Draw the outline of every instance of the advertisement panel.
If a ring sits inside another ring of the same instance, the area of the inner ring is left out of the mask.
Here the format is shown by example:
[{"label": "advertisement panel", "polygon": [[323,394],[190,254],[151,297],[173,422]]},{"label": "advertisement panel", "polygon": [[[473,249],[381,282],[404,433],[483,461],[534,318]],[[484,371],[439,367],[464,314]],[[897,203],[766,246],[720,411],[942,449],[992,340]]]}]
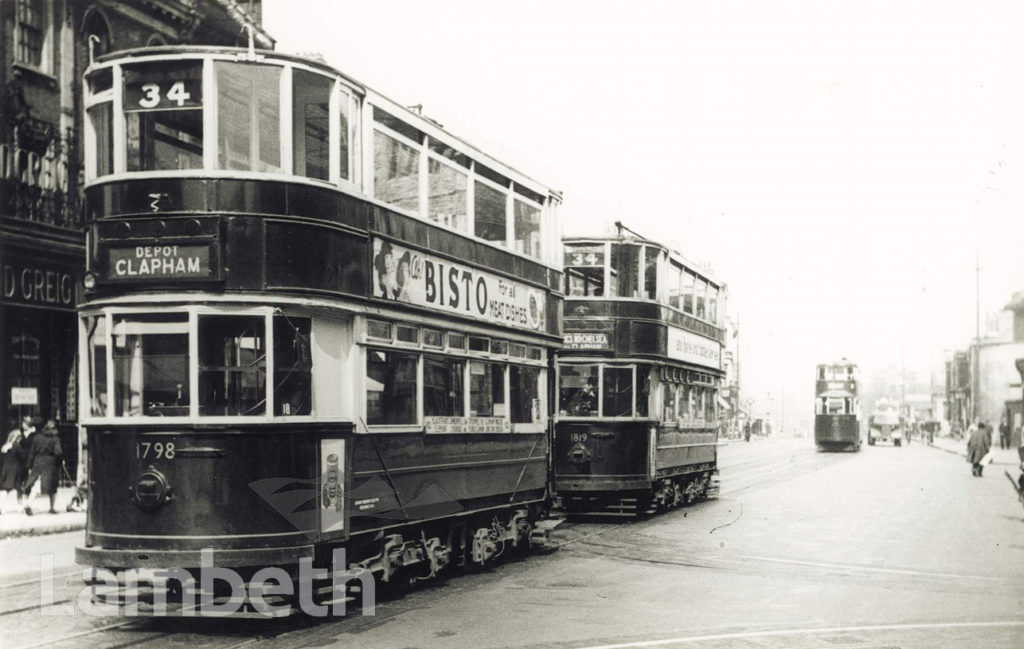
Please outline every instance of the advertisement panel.
[{"label": "advertisement panel", "polygon": [[721,344],[717,342],[678,328],[669,326],[668,331],[668,356],[674,359],[716,369],[721,369]]},{"label": "advertisement panel", "polygon": [[417,305],[452,314],[531,331],[545,332],[546,296],[542,290],[471,267],[407,248],[391,242],[375,238],[373,242],[373,272],[371,293],[374,297]]}]

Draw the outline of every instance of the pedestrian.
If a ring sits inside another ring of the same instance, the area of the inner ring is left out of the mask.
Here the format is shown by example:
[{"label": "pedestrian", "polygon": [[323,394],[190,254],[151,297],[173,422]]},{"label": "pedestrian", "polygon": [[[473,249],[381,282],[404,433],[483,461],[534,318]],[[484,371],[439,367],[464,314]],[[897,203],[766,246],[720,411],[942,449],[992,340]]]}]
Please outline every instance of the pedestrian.
[{"label": "pedestrian", "polygon": [[19,510],[21,509],[22,495],[21,488],[25,475],[23,470],[24,464],[21,449],[21,445],[24,435],[21,426],[15,426],[9,433],[5,442],[0,450],[0,491],[4,492],[0,501],[0,513],[2,513],[11,491],[15,491]]},{"label": "pedestrian", "polygon": [[1005,416],[1001,421],[999,426],[1000,448],[1002,450],[1006,450],[1010,449],[1010,429]]},{"label": "pedestrian", "polygon": [[972,426],[972,428],[967,447],[967,461],[972,464],[972,475],[978,477],[982,477],[983,466],[982,461],[989,452],[991,445],[991,439],[986,430],[986,425],[980,421],[976,427]]},{"label": "pedestrian", "polygon": [[[49,513],[56,514],[55,501],[59,476],[59,462],[62,452],[55,421],[51,419],[46,422],[43,432],[33,438],[28,460],[29,474],[23,489],[24,493],[29,493],[35,482],[39,479],[41,492],[48,495],[50,504]],[[25,514],[32,515],[31,502],[31,497],[25,506]]]}]

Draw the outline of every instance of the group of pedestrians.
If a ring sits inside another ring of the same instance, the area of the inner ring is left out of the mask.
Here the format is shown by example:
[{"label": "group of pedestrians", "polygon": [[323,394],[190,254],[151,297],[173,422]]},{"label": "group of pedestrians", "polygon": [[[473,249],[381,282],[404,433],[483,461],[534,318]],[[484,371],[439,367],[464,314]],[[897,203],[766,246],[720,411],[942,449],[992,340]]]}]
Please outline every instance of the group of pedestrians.
[{"label": "group of pedestrians", "polygon": [[4,494],[0,500],[0,513],[2,513],[12,491],[17,495],[18,511],[33,515],[31,504],[35,494],[42,493],[49,497],[49,513],[56,513],[55,501],[59,477],[59,464],[62,452],[55,420],[49,419],[42,430],[38,432],[31,416],[25,416],[18,427],[11,430],[0,452],[0,490]]}]

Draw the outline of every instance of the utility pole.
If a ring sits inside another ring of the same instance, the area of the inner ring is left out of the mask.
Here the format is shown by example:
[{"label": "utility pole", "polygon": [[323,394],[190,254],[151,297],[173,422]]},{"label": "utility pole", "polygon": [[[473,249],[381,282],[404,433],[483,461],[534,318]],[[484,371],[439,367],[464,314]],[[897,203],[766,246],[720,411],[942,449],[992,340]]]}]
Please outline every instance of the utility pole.
[{"label": "utility pole", "polygon": [[978,247],[976,247],[976,332],[972,355],[970,409],[971,414],[970,421],[976,421],[978,417],[978,401],[980,397],[980,284],[980,256]]}]

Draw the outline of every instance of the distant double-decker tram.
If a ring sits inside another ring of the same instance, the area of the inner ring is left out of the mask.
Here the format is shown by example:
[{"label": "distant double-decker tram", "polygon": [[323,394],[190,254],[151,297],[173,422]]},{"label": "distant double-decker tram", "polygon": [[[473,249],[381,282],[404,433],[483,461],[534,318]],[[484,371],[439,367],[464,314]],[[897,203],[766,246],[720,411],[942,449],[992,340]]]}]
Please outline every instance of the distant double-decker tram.
[{"label": "distant double-decker tram", "polygon": [[856,364],[844,359],[836,362],[820,364],[816,367],[815,414],[814,440],[818,449],[824,451],[860,450],[861,444],[859,413],[860,409],[858,388],[859,378],[859,371]]},{"label": "distant double-decker tram", "polygon": [[724,335],[725,286],[662,244],[630,237],[564,239],[566,290],[564,322],[565,344],[557,356],[557,401],[552,456],[554,490],[566,510],[626,515],[635,515],[691,502],[717,491],[718,397],[723,374],[721,360]]},{"label": "distant double-decker tram", "polygon": [[142,606],[154,611],[166,596],[187,615],[197,593],[230,608],[224,579],[203,592],[200,568],[230,568],[248,580],[265,568],[283,569],[295,582],[254,604],[250,588],[230,612],[281,615],[296,611],[303,565],[326,570],[313,587],[315,604],[340,599],[329,579],[340,570],[401,586],[435,576],[454,565],[479,565],[528,548],[547,500],[549,373],[554,349],[561,345],[562,276],[556,217],[560,195],[321,62],[267,52],[193,48],[158,48],[111,54],[86,71],[86,206],[89,228],[86,298],[80,309],[82,421],[87,434],[91,496],[85,545],[77,550],[77,562],[109,570],[116,593],[130,570],[169,570],[174,577]]}]

